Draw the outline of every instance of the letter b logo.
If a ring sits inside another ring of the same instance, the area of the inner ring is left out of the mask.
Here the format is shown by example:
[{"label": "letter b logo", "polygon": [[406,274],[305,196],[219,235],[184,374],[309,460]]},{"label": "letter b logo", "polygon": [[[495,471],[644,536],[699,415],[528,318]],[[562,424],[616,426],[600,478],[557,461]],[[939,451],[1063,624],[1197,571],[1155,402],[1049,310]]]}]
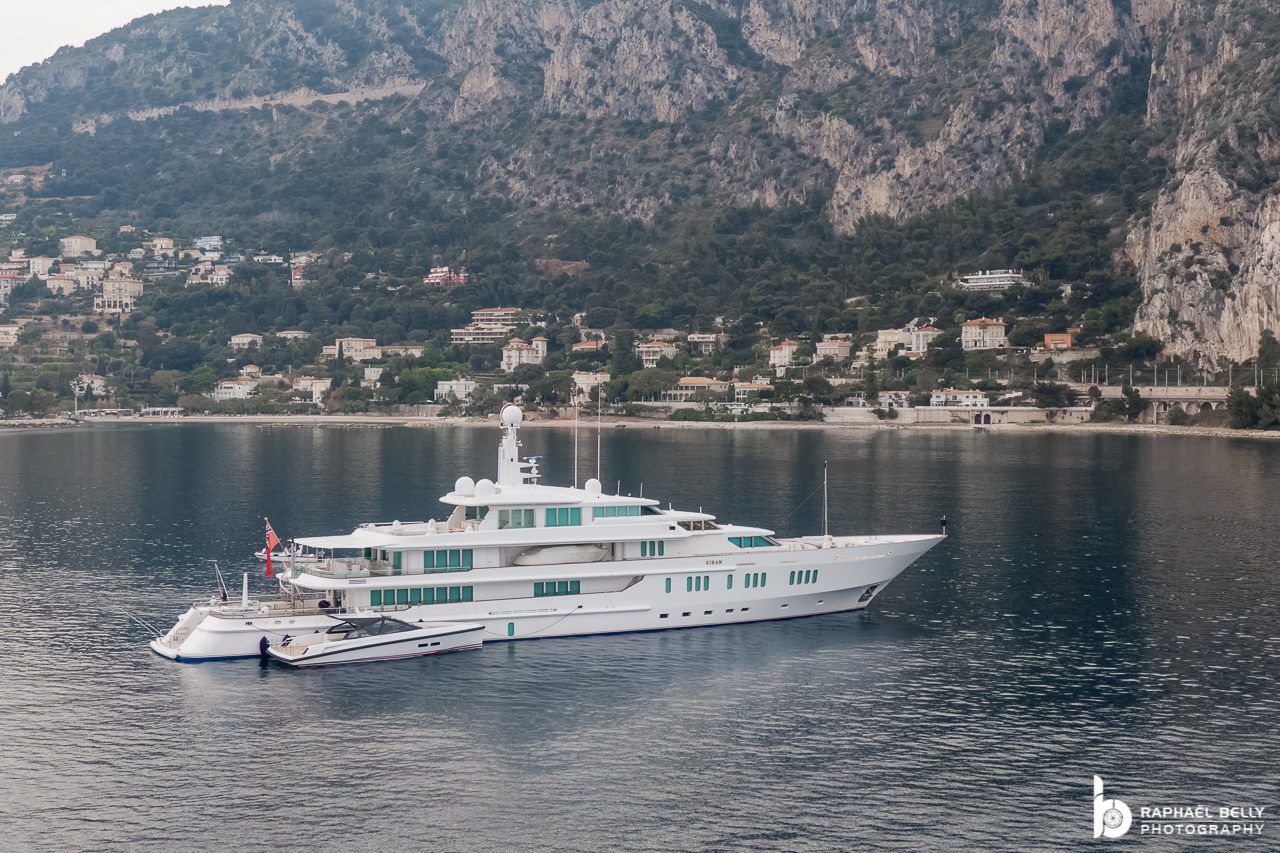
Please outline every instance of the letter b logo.
[{"label": "letter b logo", "polygon": [[1093,806],[1094,822],[1094,837],[1118,838],[1126,834],[1130,829],[1132,822],[1132,814],[1127,804],[1117,799],[1104,797],[1104,784],[1102,779],[1096,774],[1093,778],[1094,788]]}]

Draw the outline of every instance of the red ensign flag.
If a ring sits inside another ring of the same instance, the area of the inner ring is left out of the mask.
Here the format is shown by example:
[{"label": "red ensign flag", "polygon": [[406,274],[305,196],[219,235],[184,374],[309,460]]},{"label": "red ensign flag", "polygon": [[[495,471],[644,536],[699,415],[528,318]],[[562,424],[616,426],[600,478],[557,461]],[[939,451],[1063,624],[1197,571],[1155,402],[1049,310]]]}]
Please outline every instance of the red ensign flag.
[{"label": "red ensign flag", "polygon": [[273,570],[271,553],[273,549],[280,544],[280,540],[274,531],[268,519],[264,518],[266,529],[266,574],[268,578],[273,578]]}]

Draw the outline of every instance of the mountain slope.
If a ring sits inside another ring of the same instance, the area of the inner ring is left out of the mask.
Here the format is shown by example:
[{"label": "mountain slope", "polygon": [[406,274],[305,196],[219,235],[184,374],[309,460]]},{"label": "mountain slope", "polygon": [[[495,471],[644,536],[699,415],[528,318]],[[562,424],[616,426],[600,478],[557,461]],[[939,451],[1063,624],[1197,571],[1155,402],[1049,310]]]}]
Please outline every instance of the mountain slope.
[{"label": "mountain slope", "polygon": [[[488,260],[492,296],[536,291],[535,258],[592,256],[593,274],[545,288],[567,303],[624,290],[628,308],[643,307],[630,290],[637,275],[674,283],[649,293],[657,302],[679,298],[694,267],[703,285],[769,317],[774,290],[792,304],[815,297],[840,311],[840,295],[909,289],[962,263],[1026,263],[1041,257],[1057,226],[1041,222],[1018,247],[991,229],[966,229],[971,247],[894,270],[866,241],[869,223],[888,216],[898,241],[946,207],[1005,187],[1023,213],[1047,202],[1103,224],[1081,228],[1114,257],[1079,270],[1092,283],[1136,273],[1144,296],[1135,321],[1183,354],[1204,359],[1251,355],[1261,328],[1277,326],[1275,264],[1276,52],[1279,12],[1240,0],[991,0],[962,4],[931,0],[715,0],[567,2],[563,0],[243,0],[230,6],[153,15],[12,77],[0,91],[1,164],[54,162],[69,172],[48,194],[93,196],[78,212],[110,220],[127,212],[157,226],[246,232],[280,243],[366,248],[397,269],[413,270],[430,254]],[[1084,199],[1031,200],[1018,188],[1029,182],[1071,195],[1075,176],[1061,181],[1062,140],[1091,136],[1121,172]],[[762,256],[730,259],[735,221],[764,221],[802,221],[806,242],[832,243],[818,265],[774,243]],[[1075,239],[1059,266],[1075,268],[1087,253]],[[1135,150],[1161,169],[1159,197]],[[667,317],[691,309],[653,306]]]}]

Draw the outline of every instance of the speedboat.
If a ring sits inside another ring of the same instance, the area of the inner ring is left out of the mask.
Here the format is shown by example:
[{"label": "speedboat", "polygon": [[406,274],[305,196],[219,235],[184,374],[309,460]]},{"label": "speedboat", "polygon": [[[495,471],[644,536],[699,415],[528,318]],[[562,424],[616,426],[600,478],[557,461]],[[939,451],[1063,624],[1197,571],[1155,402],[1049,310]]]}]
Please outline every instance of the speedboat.
[{"label": "speedboat", "polygon": [[330,617],[337,621],[326,632],[286,638],[281,643],[267,646],[265,652],[270,658],[294,667],[301,667],[397,659],[479,647],[483,640],[484,625],[469,623],[411,623],[382,615]]}]

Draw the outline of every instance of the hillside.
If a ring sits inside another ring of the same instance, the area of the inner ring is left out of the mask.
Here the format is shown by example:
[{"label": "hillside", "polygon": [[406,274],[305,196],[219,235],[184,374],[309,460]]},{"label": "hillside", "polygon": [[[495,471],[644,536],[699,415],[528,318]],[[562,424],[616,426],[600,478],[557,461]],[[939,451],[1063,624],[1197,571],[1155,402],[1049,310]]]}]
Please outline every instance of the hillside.
[{"label": "hillside", "polygon": [[[1255,355],[1261,330],[1280,326],[1280,207],[1274,184],[1280,162],[1280,10],[1241,0],[1009,0],[1005,2],[774,0],[567,2],[563,0],[241,0],[226,8],[182,10],[145,18],[13,76],[0,90],[0,168],[51,163],[53,177],[19,210],[18,226],[30,233],[56,226],[59,211],[100,229],[127,222],[178,234],[222,233],[259,248],[352,251],[369,270],[414,277],[436,262],[466,259],[477,284],[456,292],[467,307],[506,300],[555,310],[620,309],[643,323],[699,325],[726,311],[753,314],[787,332],[838,324],[857,332],[920,314],[984,308],[930,296],[942,275],[972,267],[1021,266],[1076,287],[1057,320],[1088,323],[1099,335],[1136,329],[1167,341],[1167,352],[1203,362]],[[874,311],[852,314],[844,300],[869,295]],[[571,275],[542,272],[582,260]]]}]

